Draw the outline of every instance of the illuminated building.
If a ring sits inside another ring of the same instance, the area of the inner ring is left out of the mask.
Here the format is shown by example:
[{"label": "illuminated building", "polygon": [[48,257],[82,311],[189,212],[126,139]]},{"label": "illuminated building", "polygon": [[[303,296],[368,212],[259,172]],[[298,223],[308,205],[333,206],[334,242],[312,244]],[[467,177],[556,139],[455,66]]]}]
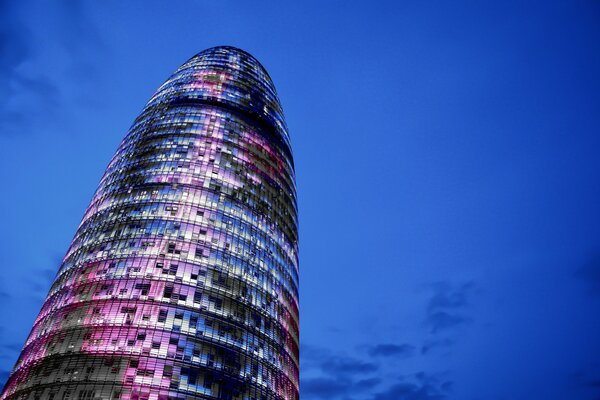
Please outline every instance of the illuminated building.
[{"label": "illuminated building", "polygon": [[293,162],[287,129],[273,83],[264,68],[250,54],[232,47],[218,47],[202,51],[180,67],[155,93],[131,127],[108,166],[89,205],[2,395],[2,399],[36,399],[67,400],[98,399],[298,399],[298,261],[296,193]]}]

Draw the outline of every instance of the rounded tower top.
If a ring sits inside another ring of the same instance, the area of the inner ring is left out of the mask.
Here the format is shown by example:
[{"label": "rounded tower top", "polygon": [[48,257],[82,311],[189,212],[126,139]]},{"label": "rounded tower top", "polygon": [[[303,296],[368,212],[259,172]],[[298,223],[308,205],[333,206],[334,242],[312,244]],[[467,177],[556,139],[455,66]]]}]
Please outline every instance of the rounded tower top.
[{"label": "rounded tower top", "polygon": [[148,104],[165,103],[201,102],[224,107],[250,118],[264,126],[276,138],[281,140],[291,150],[288,131],[283,115],[282,107],[272,80],[266,70],[257,59],[245,51],[231,46],[219,46],[200,51],[177,69],[174,73],[158,90]]}]

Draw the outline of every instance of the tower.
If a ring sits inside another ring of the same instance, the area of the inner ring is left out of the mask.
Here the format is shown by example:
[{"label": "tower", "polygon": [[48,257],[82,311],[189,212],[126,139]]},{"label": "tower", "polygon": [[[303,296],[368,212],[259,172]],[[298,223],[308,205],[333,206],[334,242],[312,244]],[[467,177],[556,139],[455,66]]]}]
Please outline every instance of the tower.
[{"label": "tower", "polygon": [[2,399],[58,400],[121,399],[127,400],[208,399],[298,399],[299,357],[297,208],[293,158],[283,112],[273,84],[265,69],[249,53],[224,45],[206,50],[189,59],[157,90],[136,119],[109,164],[84,215],[2,395]]}]

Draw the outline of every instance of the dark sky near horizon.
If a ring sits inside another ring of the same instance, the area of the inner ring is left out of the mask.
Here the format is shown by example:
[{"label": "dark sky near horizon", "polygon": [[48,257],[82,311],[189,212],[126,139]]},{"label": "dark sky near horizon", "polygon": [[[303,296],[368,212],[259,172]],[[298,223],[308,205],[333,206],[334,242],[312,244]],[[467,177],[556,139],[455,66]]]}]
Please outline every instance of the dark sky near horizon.
[{"label": "dark sky near horizon", "polygon": [[157,87],[183,62],[205,48],[226,44],[246,49],[264,64],[276,84],[291,132],[298,183],[300,218],[302,400],[399,400],[467,399],[471,400],[600,399],[600,1],[282,1],[0,1],[0,161],[2,226],[0,260],[0,380],[4,380],[13,365],[101,175],[128,128]]}]

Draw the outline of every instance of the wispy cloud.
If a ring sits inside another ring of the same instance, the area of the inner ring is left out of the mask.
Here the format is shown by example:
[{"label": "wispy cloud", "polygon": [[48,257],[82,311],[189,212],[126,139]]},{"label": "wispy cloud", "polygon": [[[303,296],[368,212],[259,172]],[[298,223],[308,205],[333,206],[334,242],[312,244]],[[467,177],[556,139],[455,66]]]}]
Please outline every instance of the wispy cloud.
[{"label": "wispy cloud", "polygon": [[313,378],[303,379],[301,383],[301,393],[303,397],[311,399],[334,399],[339,398],[348,399],[350,395],[358,395],[368,393],[374,389],[381,381],[380,379],[375,377],[363,379],[353,380],[346,377],[339,378],[329,377],[315,377]]},{"label": "wispy cloud", "polygon": [[592,293],[596,294],[600,294],[600,252],[589,258],[583,265],[582,265],[575,271],[575,276],[585,282]]},{"label": "wispy cloud", "polygon": [[329,377],[317,377],[315,378],[303,379],[301,383],[301,393],[305,396],[316,398],[335,398],[347,393],[350,387],[349,382]]},{"label": "wispy cloud", "polygon": [[436,333],[447,330],[451,329],[459,325],[469,322],[469,319],[463,316],[445,311],[438,311],[429,314],[427,318],[427,322],[431,329],[431,333]]},{"label": "wispy cloud", "polygon": [[414,380],[410,381],[403,377],[399,382],[376,394],[372,399],[375,400],[441,400],[447,398],[452,386],[452,381],[443,380],[435,375],[431,375],[421,372],[416,375]]},{"label": "wispy cloud", "polygon": [[375,372],[378,368],[377,364],[366,360],[335,353],[315,346],[311,346],[303,345],[301,349],[304,362],[309,364],[306,368],[313,369],[318,369],[324,374],[335,377],[346,376]]},{"label": "wispy cloud", "polygon": [[6,369],[0,369],[0,390],[2,389],[5,384],[8,379],[8,378],[10,375],[11,371]]},{"label": "wispy cloud", "polygon": [[434,293],[428,302],[425,323],[429,327],[432,334],[435,334],[452,329],[463,324],[470,322],[470,318],[465,315],[465,309],[468,305],[468,301],[474,287],[472,282],[465,283],[455,286],[445,282],[434,284],[433,287]]},{"label": "wispy cloud", "polygon": [[433,292],[426,306],[424,323],[429,333],[422,345],[420,351],[421,355],[428,355],[432,350],[439,349],[449,349],[457,340],[457,335],[461,332],[460,328],[472,322],[472,318],[469,314],[469,307],[476,288],[474,282],[466,282],[458,284],[454,284],[449,282],[439,282],[429,286]]},{"label": "wispy cloud", "polygon": [[[45,76],[27,71],[26,64],[34,57],[31,39],[31,33],[24,25],[17,11],[18,2],[0,2],[0,95],[4,99],[0,107],[0,133],[4,134],[17,133],[16,127],[26,128],[31,118],[27,113],[33,113],[32,106],[40,107],[46,110],[52,109],[56,106],[59,93],[57,86]],[[18,133],[26,131],[26,129],[19,129]]]},{"label": "wispy cloud", "polygon": [[49,267],[45,267],[35,271],[35,273],[30,276],[27,282],[31,287],[32,289],[31,293],[37,298],[40,297],[44,298],[47,294],[53,282],[61,263],[62,259],[58,257],[52,259],[52,263]]},{"label": "wispy cloud", "polygon": [[307,400],[318,399],[330,399],[349,400],[353,399],[384,400],[439,400],[446,399],[451,393],[452,383],[447,377],[451,372],[442,374],[432,371],[398,375],[395,368],[407,369],[401,365],[402,360],[411,357],[426,357],[434,349],[451,347],[459,338],[460,328],[472,321],[469,311],[477,286],[472,282],[453,283],[449,282],[439,282],[428,286],[430,295],[425,306],[424,322],[427,332],[417,353],[417,347],[410,343],[389,341],[362,345],[350,356],[327,349],[302,345],[303,375],[301,382],[301,392]]},{"label": "wispy cloud", "polygon": [[379,368],[376,364],[351,357],[339,356],[336,356],[325,359],[321,364],[321,370],[326,374],[338,377],[341,376],[347,376],[359,374],[365,374],[374,372]]},{"label": "wispy cloud", "polygon": [[11,371],[10,367],[16,360],[23,346],[13,343],[8,343],[0,345],[0,358],[3,365],[0,369],[0,391],[6,382],[9,376]]},{"label": "wispy cloud", "polygon": [[[304,398],[311,399],[336,399],[340,398],[347,399],[350,394],[369,393],[381,382],[375,374],[379,369],[379,365],[371,360],[357,357],[353,357],[333,352],[327,349],[303,344],[301,351],[303,362],[302,366],[304,373],[301,380],[301,392]],[[309,377],[305,376],[308,371]]]},{"label": "wispy cloud", "polygon": [[399,357],[403,358],[408,357],[413,355],[415,351],[415,347],[409,344],[401,344],[383,343],[385,344],[380,344],[370,347],[368,350],[369,355],[376,357]]},{"label": "wispy cloud", "polygon": [[597,371],[598,371],[598,365],[594,365],[592,366],[588,366],[588,368],[584,368],[571,375],[571,376],[575,381],[576,384],[592,393],[596,394],[596,396],[600,396],[600,376]]},{"label": "wispy cloud", "polygon": [[413,374],[398,376],[394,371],[390,376],[390,358],[406,358],[415,354],[416,348],[409,344],[380,343],[375,345],[363,346],[352,357],[314,346],[302,345],[303,375],[301,381],[301,392],[303,397],[310,400],[315,399],[334,399],[347,400],[356,399],[385,400],[389,399],[424,400],[445,399],[451,388],[452,382],[442,378],[440,374],[420,372]]},{"label": "wispy cloud", "polygon": [[433,337],[435,338],[430,338],[425,341],[421,348],[421,354],[424,355],[435,349],[442,348],[447,348],[453,345],[455,341],[449,338],[445,338]]},{"label": "wispy cloud", "polygon": [[58,35],[71,60],[69,71],[71,77],[77,80],[79,84],[85,83],[89,83],[92,76],[96,80],[100,73],[97,60],[107,54],[108,49],[95,24],[86,10],[84,2],[76,0],[63,0],[58,3],[59,14]]},{"label": "wispy cloud", "polygon": [[[63,91],[57,81],[62,78],[55,76],[56,72],[47,72],[61,68],[41,68],[40,64],[46,66],[48,60],[41,60],[40,43],[44,43],[39,33],[31,26],[28,18],[24,17],[33,5],[26,1],[18,2],[0,1],[0,96],[3,100],[0,106],[0,135],[21,135],[33,131],[32,127],[36,122],[58,119],[57,114],[63,101]],[[97,30],[83,8],[83,2],[67,0],[44,4],[44,7],[55,7],[59,21],[53,20],[46,28],[56,27],[50,34],[64,48],[68,57],[60,60],[68,65],[69,80],[77,80],[78,87],[89,81],[90,76],[97,76],[95,67],[97,58],[106,55],[106,49]]]}]

